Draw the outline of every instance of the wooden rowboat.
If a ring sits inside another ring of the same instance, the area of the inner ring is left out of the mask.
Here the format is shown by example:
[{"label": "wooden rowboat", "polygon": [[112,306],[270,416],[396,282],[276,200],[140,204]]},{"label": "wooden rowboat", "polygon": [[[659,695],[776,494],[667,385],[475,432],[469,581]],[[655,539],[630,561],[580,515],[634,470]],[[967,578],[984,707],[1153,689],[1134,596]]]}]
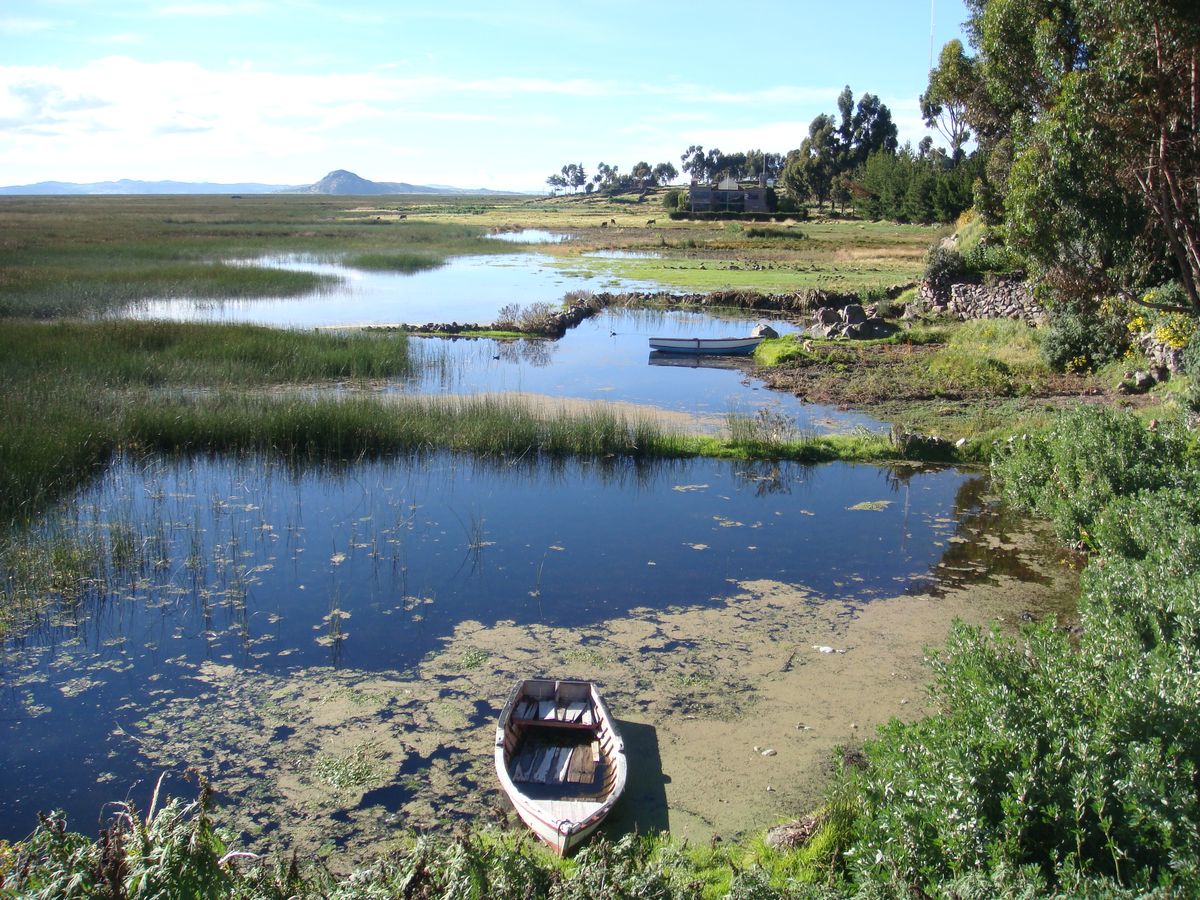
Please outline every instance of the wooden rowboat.
[{"label": "wooden rowboat", "polygon": [[495,764],[500,783],[522,820],[560,856],[592,835],[614,806],[626,786],[627,764],[623,742],[595,685],[586,681],[536,678],[518,681],[500,714],[495,741]]},{"label": "wooden rowboat", "polygon": [[674,338],[650,337],[649,342],[650,350],[667,353],[696,354],[746,355],[752,354],[763,338],[759,337],[697,338]]}]

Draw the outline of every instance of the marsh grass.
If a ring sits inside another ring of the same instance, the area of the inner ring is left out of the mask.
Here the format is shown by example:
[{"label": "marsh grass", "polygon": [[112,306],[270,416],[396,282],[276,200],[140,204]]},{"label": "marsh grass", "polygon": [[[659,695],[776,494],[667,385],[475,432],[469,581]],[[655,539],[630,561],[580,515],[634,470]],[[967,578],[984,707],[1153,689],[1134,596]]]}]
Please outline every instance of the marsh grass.
[{"label": "marsh grass", "polygon": [[234,299],[299,296],[333,286],[333,277],[252,264],[254,259],[270,255],[302,254],[338,262],[348,257],[359,267],[406,271],[435,267],[454,255],[516,252],[504,243],[485,239],[486,229],[465,224],[408,221],[360,210],[361,198],[266,195],[233,200],[228,197],[0,197],[0,317],[43,318],[102,314],[148,299],[173,298]]},{"label": "marsh grass", "polygon": [[354,269],[385,271],[408,273],[431,270],[441,266],[446,262],[445,258],[432,255],[428,253],[402,252],[394,252],[388,253],[376,252],[351,254],[342,261],[344,265]]},{"label": "marsh grass", "polygon": [[1020,321],[993,319],[967,321],[949,332],[947,345],[935,354],[929,363],[929,374],[941,391],[967,394],[983,392],[1004,396],[1033,390],[1052,373],[1040,354],[1040,332]]},{"label": "marsh grass", "polygon": [[[48,500],[77,484],[108,459],[114,450],[139,434],[130,427],[150,428],[163,418],[151,412],[165,395],[173,397],[166,409],[188,411],[191,421],[209,396],[254,386],[350,379],[373,379],[406,374],[410,369],[406,339],[397,336],[313,334],[256,327],[136,321],[38,323],[13,320],[0,331],[0,519],[33,515]],[[178,423],[168,431],[179,435]]]},{"label": "marsh grass", "polygon": [[627,835],[616,841],[596,837],[569,858],[560,859],[522,833],[480,826],[463,833],[424,835],[401,833],[392,851],[349,875],[337,876],[316,860],[261,859],[251,854],[228,851],[203,806],[174,801],[142,818],[129,804],[122,804],[113,825],[96,842],[66,830],[62,816],[48,817],[28,840],[0,848],[12,861],[4,887],[16,896],[195,896],[279,900],[286,898],[422,897],[433,900],[500,900],[551,897],[568,900],[599,898],[778,898],[794,896],[805,885],[821,886],[830,879],[823,846],[808,853],[771,850],[762,844],[692,848],[665,835]]}]

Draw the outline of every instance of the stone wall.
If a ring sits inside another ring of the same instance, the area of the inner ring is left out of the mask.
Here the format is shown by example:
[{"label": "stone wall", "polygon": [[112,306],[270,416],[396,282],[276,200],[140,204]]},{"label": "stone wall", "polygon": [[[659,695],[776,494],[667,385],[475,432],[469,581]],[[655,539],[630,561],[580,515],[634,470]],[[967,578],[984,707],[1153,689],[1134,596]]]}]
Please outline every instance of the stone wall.
[{"label": "stone wall", "polygon": [[939,291],[924,282],[918,287],[918,300],[927,310],[955,315],[962,319],[997,318],[1021,319],[1030,323],[1045,319],[1045,312],[1033,297],[1025,282],[1021,280],[1000,279],[989,283],[957,283],[950,285],[948,291]]}]

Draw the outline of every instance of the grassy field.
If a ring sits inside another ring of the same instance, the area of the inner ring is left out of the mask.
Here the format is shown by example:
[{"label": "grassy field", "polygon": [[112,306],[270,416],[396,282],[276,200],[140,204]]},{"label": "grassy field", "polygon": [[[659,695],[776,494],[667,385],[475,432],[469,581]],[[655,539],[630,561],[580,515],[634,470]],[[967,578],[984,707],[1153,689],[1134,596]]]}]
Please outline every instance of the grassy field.
[{"label": "grassy field", "polygon": [[313,195],[247,195],[238,200],[228,196],[42,197],[0,197],[0,317],[57,317],[99,314],[141,299],[179,297],[227,298],[284,297],[309,293],[327,285],[321,276],[253,265],[250,261],[272,254],[303,254],[342,261],[353,267],[410,271],[437,266],[453,255],[513,252],[511,244],[485,239],[486,225],[401,219],[396,206],[363,205],[363,199]]},{"label": "grassy field", "polygon": [[[640,202],[636,198],[408,197],[367,198],[302,195],[79,197],[0,197],[0,317],[62,317],[105,312],[142,299],[171,297],[238,298],[298,296],[324,287],[322,276],[254,265],[255,258],[276,254],[306,254],[366,269],[412,271],[437,266],[453,255],[518,252],[529,248],[484,237],[491,232],[536,228],[573,234],[570,244],[541,247],[565,269],[653,281],[666,287],[694,290],[733,288],[778,292],[816,287],[844,291],[872,291],[917,278],[927,246],[940,232],[928,227],[832,220],[758,225],[754,224],[670,221],[654,193]],[[652,253],[656,255],[615,259],[581,254],[614,250]]]}]

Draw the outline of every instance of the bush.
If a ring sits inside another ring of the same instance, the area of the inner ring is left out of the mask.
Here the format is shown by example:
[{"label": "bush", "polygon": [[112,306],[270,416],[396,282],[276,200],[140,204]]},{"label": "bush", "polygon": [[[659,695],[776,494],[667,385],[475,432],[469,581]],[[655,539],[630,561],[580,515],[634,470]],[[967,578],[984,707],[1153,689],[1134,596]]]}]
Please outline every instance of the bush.
[{"label": "bush", "polygon": [[930,249],[926,258],[926,266],[923,278],[935,291],[943,291],[948,290],[950,285],[960,280],[967,272],[966,264],[962,255],[955,249],[938,244]]},{"label": "bush", "polygon": [[669,211],[678,210],[686,210],[689,206],[689,197],[688,193],[685,189],[677,188],[670,188],[663,196],[663,205],[665,209]]},{"label": "bush", "polygon": [[1148,432],[1133,416],[1102,408],[1065,413],[1046,436],[1021,439],[995,463],[1008,494],[1057,521],[1093,520],[1095,555],[1083,573],[1078,642],[1051,622],[1028,626],[1016,638],[957,624],[943,652],[935,657],[932,699],[940,714],[914,724],[891,723],[865,748],[870,766],[858,776],[862,808],[858,841],[846,854],[858,883],[888,881],[935,889],[953,879],[976,879],[997,888],[1026,883],[1036,896],[1057,889],[1074,896],[1195,895],[1200,885],[1200,792],[1200,577],[1200,480],[1177,435]]},{"label": "bush", "polygon": [[1121,358],[1129,345],[1129,335],[1122,313],[1114,304],[1100,304],[1096,309],[1083,309],[1076,307],[1054,307],[1049,310],[1049,322],[1042,344],[1043,355],[1049,365],[1057,371],[1091,371],[1111,361]]},{"label": "bush", "polygon": [[1016,438],[994,456],[991,473],[1000,483],[1004,497],[1012,503],[1050,519],[1062,541],[1091,540],[1088,533],[1097,516],[1115,499],[1142,491],[1190,484],[1195,476],[1192,467],[1185,463],[1185,441],[1177,426],[1170,424],[1156,431],[1148,430],[1134,415],[1101,406],[1083,406],[1061,414],[1046,434]]},{"label": "bush", "polygon": [[499,330],[515,331],[528,334],[543,334],[549,330],[551,322],[562,307],[545,301],[538,301],[524,306],[517,303],[506,304],[498,312],[494,327]]},{"label": "bush", "polygon": [[971,274],[980,277],[990,274],[1015,274],[1022,271],[1024,264],[1022,257],[1002,243],[988,240],[981,240],[963,254],[964,265]]}]

